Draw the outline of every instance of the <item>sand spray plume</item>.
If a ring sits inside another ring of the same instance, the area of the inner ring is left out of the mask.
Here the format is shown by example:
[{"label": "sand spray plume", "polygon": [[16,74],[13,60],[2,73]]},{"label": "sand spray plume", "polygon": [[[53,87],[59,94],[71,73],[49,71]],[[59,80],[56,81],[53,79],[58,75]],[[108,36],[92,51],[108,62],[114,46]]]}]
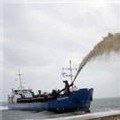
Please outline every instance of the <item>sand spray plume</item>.
[{"label": "sand spray plume", "polygon": [[105,54],[107,55],[112,52],[116,52],[114,53],[120,52],[120,33],[117,33],[114,35],[110,33],[109,33],[107,37],[106,37],[100,42],[96,45],[95,46],[93,49],[93,50],[90,51],[82,61],[79,66],[78,69],[78,70],[73,80],[73,84],[75,80],[76,79],[80,72],[87,63],[93,59],[101,55]]}]

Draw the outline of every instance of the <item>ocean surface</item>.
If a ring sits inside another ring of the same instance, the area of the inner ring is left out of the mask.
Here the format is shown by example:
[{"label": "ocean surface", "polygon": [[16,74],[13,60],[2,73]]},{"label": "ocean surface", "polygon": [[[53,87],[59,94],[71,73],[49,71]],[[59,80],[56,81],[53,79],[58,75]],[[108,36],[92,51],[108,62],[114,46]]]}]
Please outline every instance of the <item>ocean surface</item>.
[{"label": "ocean surface", "polygon": [[[50,118],[56,118],[56,119],[60,117],[63,117],[77,115],[84,114],[86,113],[76,111],[76,112],[67,113],[57,114],[50,112],[45,111],[41,112],[37,112],[25,111],[8,110],[6,105],[2,106],[4,105],[0,105],[0,120],[44,120]],[[99,112],[110,111],[116,110],[120,110],[120,98],[109,98],[105,99],[94,99],[91,105],[91,109],[90,107],[91,113]]]}]

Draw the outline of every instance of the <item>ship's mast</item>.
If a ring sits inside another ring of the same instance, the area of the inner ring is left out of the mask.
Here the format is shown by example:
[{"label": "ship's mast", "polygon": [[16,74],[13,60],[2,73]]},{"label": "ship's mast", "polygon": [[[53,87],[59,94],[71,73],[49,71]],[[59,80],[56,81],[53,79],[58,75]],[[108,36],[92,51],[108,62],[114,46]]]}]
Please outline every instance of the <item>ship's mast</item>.
[{"label": "ship's mast", "polygon": [[[62,70],[69,70],[71,72],[68,74],[64,72],[63,71],[63,76],[66,77],[70,77],[71,83],[73,82],[73,74],[72,70],[76,70],[76,68],[72,68],[72,63],[70,59],[69,62],[69,68],[62,68]],[[73,85],[72,87],[72,92],[73,90]]]},{"label": "ship's mast", "polygon": [[71,60],[69,60],[70,66],[70,73],[71,83],[72,81],[72,75],[73,77],[72,72]]},{"label": "ship's mast", "polygon": [[19,69],[17,76],[18,74],[19,79],[20,89],[22,90],[23,89],[22,82],[22,77],[20,76],[24,75],[20,73],[20,71]]}]

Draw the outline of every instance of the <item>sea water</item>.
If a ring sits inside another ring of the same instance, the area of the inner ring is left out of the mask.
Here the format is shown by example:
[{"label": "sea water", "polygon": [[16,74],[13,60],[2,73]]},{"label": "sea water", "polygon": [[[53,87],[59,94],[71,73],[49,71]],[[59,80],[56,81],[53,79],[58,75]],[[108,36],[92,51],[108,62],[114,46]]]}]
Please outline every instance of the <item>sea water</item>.
[{"label": "sea water", "polygon": [[[57,114],[50,112],[45,111],[41,112],[25,111],[12,110],[8,110],[6,106],[4,105],[5,106],[1,106],[0,109],[0,120],[44,120],[50,118],[58,118],[63,117],[77,115],[84,114],[86,113],[80,112],[78,111],[69,113]],[[107,98],[105,99],[94,99],[92,103],[90,109],[92,114],[93,113],[98,112],[111,111],[116,110],[120,110],[120,98]]]}]

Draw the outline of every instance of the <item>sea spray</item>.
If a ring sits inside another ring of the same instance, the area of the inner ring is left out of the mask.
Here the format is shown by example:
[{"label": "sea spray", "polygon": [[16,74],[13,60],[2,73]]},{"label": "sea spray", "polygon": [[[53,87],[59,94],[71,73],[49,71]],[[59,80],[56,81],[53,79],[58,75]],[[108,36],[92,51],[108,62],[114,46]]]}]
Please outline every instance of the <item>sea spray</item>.
[{"label": "sea spray", "polygon": [[114,34],[109,33],[107,37],[106,37],[100,42],[96,45],[95,46],[93,49],[93,50],[90,51],[85,57],[80,64],[78,68],[78,70],[73,80],[73,82],[74,82],[78,75],[85,65],[93,59],[104,54],[109,55],[109,53],[113,52],[118,53],[116,52],[120,52],[120,33],[117,33],[113,35]]}]

